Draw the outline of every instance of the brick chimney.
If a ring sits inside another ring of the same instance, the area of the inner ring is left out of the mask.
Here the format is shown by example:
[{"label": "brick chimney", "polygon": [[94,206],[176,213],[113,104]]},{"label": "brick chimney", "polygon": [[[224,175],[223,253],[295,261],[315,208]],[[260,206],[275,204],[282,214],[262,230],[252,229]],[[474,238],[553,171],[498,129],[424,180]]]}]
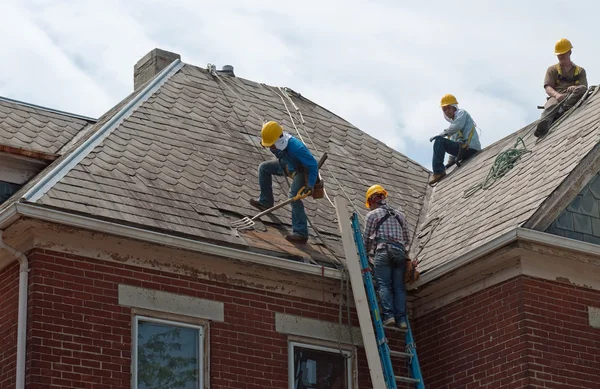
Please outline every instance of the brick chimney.
[{"label": "brick chimney", "polygon": [[155,48],[139,60],[134,67],[134,90],[137,89],[146,82],[158,74],[171,63],[177,59],[181,59],[179,54],[174,53]]}]

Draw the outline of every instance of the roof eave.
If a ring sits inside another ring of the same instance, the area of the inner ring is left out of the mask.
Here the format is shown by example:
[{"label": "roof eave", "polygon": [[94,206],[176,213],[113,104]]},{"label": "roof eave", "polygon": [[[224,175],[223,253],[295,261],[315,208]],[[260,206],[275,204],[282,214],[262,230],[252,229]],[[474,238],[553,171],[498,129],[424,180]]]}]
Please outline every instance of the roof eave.
[{"label": "roof eave", "polygon": [[255,263],[280,269],[335,279],[341,279],[341,271],[311,264],[284,259],[277,257],[233,248],[148,230],[102,220],[25,203],[14,203],[0,213],[0,227],[2,231],[21,216],[104,233],[190,251]]},{"label": "roof eave", "polygon": [[600,246],[590,243],[571,239],[521,227],[517,227],[470,251],[456,259],[433,269],[423,274],[418,281],[411,286],[409,290],[415,289],[421,287],[474,262],[480,258],[501,248],[516,241],[523,241],[541,244],[551,247],[564,249],[584,254],[600,256]]}]

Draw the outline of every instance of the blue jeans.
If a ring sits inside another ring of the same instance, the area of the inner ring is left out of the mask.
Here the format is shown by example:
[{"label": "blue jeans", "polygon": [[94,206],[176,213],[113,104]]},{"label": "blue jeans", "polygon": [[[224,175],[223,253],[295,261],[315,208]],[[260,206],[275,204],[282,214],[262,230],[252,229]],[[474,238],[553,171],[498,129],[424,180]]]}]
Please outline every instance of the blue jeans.
[{"label": "blue jeans", "polygon": [[383,312],[382,317],[384,321],[394,316],[397,323],[406,321],[406,293],[404,279],[406,264],[405,250],[391,246],[388,250],[384,248],[376,251],[374,258],[374,277],[377,283],[377,287]]},{"label": "blue jeans", "polygon": [[[270,207],[274,205],[274,200],[272,188],[272,175],[283,176],[285,175],[283,168],[278,160],[262,162],[259,166],[258,171],[259,182],[261,193],[260,191],[259,201],[263,206]],[[291,203],[292,213],[292,232],[302,236],[308,236],[307,218],[302,201],[298,200]],[[304,175],[299,173],[293,177],[289,193],[287,198],[293,198],[304,185]]]},{"label": "blue jeans", "polygon": [[[433,153],[432,166],[434,174],[442,174],[445,170],[444,162],[445,156],[445,152],[457,157],[461,144],[459,143],[440,136],[435,138],[433,149]],[[463,159],[468,159],[478,151],[476,150],[468,148],[464,154]]]}]

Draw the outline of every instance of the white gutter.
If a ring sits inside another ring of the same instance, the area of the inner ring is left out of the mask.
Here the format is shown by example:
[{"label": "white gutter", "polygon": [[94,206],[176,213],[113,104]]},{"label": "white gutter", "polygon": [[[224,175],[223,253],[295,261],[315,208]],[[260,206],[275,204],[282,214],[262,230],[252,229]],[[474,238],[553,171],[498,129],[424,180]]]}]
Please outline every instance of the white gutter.
[{"label": "white gutter", "polygon": [[16,389],[25,389],[25,373],[26,351],[27,316],[28,284],[28,275],[29,269],[27,257],[22,253],[14,249],[3,241],[3,231],[0,229],[0,249],[6,250],[18,260],[20,265],[19,276],[18,309],[17,349],[16,380]]},{"label": "white gutter", "polygon": [[[289,260],[277,257],[218,245],[200,241],[147,230],[70,213],[23,203],[15,203],[16,213],[23,216],[70,226],[138,240],[201,253],[261,264],[266,266],[334,279],[341,279],[340,270],[327,268],[317,265]],[[3,215],[8,209],[0,214],[0,228],[4,228],[3,222],[10,222],[10,218]]]},{"label": "white gutter", "polygon": [[423,274],[418,281],[411,286],[409,290],[415,289],[471,263],[485,255],[490,253],[518,240],[541,244],[553,247],[566,249],[586,254],[596,255],[600,255],[600,246],[595,244],[579,241],[534,230],[517,227],[488,242],[470,251],[459,257],[433,269]]}]

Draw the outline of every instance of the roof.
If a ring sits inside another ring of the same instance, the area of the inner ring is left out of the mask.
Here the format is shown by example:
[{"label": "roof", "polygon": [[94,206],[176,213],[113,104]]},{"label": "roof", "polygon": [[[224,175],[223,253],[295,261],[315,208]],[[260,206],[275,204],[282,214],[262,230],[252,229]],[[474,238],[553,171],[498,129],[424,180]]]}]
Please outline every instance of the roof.
[{"label": "roof", "polygon": [[0,96],[0,145],[42,153],[55,155],[60,154],[59,150],[68,143],[84,128],[95,121],[95,119],[85,117],[30,104],[6,98]]},{"label": "roof", "polygon": [[[204,69],[186,64],[164,77],[151,93],[140,91],[130,99],[141,99],[128,113],[118,112],[129,105],[123,102],[92,128],[88,139],[101,138],[89,152],[82,152],[83,144],[79,146],[81,157],[56,162],[53,166],[61,169],[46,172],[47,182],[39,184],[41,196],[32,200],[37,204],[239,248],[298,260],[331,263],[336,255],[344,255],[334,209],[327,199],[305,201],[309,220],[318,232],[311,228],[309,245],[293,245],[283,238],[290,226],[290,206],[275,212],[273,217],[264,217],[254,230],[238,232],[229,227],[231,222],[258,212],[247,202],[258,194],[257,165],[273,156],[259,145],[261,121],[251,111],[271,120],[280,121],[287,130],[296,135],[280,89],[232,76],[214,76]],[[391,203],[404,209],[408,220],[414,231],[425,197],[429,172],[418,164],[368,135],[341,118],[296,93],[290,93],[292,103],[286,98],[287,107],[295,113],[295,123],[300,124],[300,115],[294,112],[293,104],[299,109],[305,122],[300,128],[303,138],[317,159],[326,151],[329,156],[322,173],[329,197],[347,195],[358,211],[365,216],[364,193],[373,182],[383,184],[392,195]],[[276,179],[273,186],[277,201],[284,201],[288,190],[284,179]],[[107,118],[123,115],[112,125]],[[33,182],[23,191],[31,190]]]},{"label": "roof", "polygon": [[[539,214],[549,212],[548,202],[559,193],[559,189],[577,182],[582,170],[578,167],[585,164],[582,160],[599,155],[600,125],[600,95],[597,87],[594,92],[586,95],[579,105],[570,110],[554,126],[549,134],[539,140],[533,136],[537,121],[484,149],[462,166],[453,170],[432,189],[427,210],[419,231],[422,247],[420,268],[424,272],[445,264],[519,226],[534,227],[533,223],[527,223],[533,216],[542,219]],[[498,154],[513,147],[519,137],[523,139],[528,150],[507,174],[498,180],[489,189],[476,191],[472,196],[465,198],[465,191],[485,179]],[[579,182],[570,195],[575,196],[587,182]],[[565,198],[563,209],[572,201]]]}]

